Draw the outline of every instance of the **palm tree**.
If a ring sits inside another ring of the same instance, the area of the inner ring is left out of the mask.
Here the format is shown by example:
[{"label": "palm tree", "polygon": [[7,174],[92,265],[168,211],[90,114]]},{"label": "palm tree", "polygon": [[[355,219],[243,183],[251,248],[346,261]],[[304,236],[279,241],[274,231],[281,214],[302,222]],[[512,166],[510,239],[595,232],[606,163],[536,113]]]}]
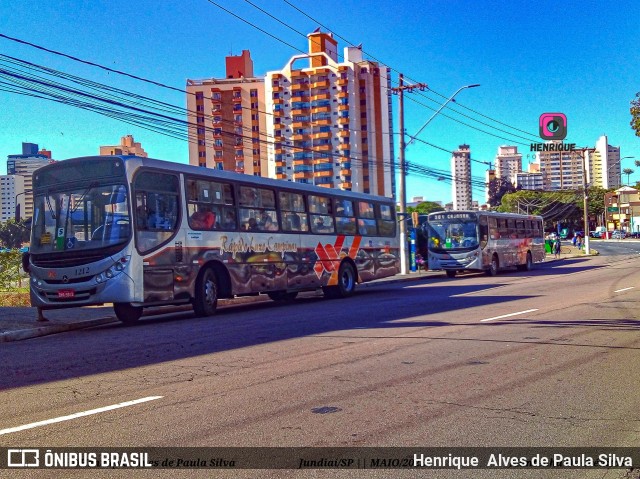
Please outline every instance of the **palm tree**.
[{"label": "palm tree", "polygon": [[640,160],[635,160],[635,165],[636,167],[640,167]]},{"label": "palm tree", "polygon": [[634,170],[629,168],[626,168],[622,170],[622,173],[627,175],[627,184],[629,184],[629,179],[630,175],[634,173]]}]

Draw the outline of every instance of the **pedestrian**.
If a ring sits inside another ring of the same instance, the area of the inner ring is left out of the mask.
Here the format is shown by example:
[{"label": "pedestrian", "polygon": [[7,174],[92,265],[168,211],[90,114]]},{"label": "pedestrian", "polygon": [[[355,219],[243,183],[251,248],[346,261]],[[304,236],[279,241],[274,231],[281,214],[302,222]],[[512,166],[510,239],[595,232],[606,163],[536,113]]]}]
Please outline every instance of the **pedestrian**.
[{"label": "pedestrian", "polygon": [[576,245],[579,251],[580,250],[582,249],[583,240],[581,235],[577,235],[576,244]]},{"label": "pedestrian", "polygon": [[554,258],[557,258],[556,259],[560,257],[561,249],[561,242],[559,237],[556,237],[553,244]]}]

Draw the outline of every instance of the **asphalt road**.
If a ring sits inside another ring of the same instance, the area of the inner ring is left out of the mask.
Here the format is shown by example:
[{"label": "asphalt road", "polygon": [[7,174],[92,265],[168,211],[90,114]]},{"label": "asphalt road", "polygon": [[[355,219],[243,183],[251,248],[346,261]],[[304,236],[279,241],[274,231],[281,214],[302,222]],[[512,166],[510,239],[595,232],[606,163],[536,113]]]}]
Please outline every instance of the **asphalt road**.
[{"label": "asphalt road", "polygon": [[[145,319],[136,327],[113,325],[0,345],[0,446],[60,447],[65,446],[429,446],[538,446],[637,446],[640,429],[640,328],[638,305],[640,298],[640,242],[593,242],[601,256],[540,265],[533,272],[507,272],[493,278],[471,273],[452,279],[431,276],[423,280],[362,289],[353,298],[329,301],[312,295],[285,305],[270,302],[225,309],[213,318],[199,319],[188,313]],[[461,475],[455,471],[364,471],[136,471],[135,477],[378,477],[627,477],[625,470],[570,470],[559,471],[487,470]],[[34,423],[143,399],[125,407],[40,425]],[[90,477],[134,477],[130,471],[91,471]],[[26,425],[30,428],[14,432],[12,428]],[[75,477],[88,477],[86,470]]]}]

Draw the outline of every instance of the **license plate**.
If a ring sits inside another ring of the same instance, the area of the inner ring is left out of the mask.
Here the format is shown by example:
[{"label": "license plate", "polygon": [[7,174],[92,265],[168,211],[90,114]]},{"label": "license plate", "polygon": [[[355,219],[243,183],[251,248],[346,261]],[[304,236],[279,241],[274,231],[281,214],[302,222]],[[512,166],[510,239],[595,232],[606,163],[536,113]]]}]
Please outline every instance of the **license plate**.
[{"label": "license plate", "polygon": [[75,291],[73,290],[59,290],[58,293],[58,298],[73,298],[75,295]]}]

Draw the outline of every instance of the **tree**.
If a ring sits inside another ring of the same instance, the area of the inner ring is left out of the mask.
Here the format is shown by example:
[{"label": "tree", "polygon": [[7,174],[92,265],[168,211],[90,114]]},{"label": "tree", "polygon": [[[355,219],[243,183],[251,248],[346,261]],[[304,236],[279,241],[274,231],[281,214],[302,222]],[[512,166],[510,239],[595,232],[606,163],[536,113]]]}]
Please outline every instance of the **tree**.
[{"label": "tree", "polygon": [[23,221],[17,222],[11,219],[0,225],[0,244],[6,248],[20,248],[22,244],[29,241],[30,230]]},{"label": "tree", "polygon": [[635,99],[631,101],[630,111],[632,118],[630,124],[636,135],[640,137],[640,92],[638,92]]},{"label": "tree", "polygon": [[438,211],[442,211],[445,209],[441,205],[435,202],[429,201],[425,201],[418,204],[414,207],[408,207],[407,210],[410,213],[415,211],[421,214],[427,214]]},{"label": "tree", "polygon": [[505,194],[512,193],[516,192],[517,190],[514,186],[508,179],[504,178],[494,178],[489,182],[488,189],[488,202],[491,207],[497,207],[501,205],[502,198]]},{"label": "tree", "polygon": [[622,170],[622,173],[627,175],[628,179],[627,180],[627,184],[629,184],[629,179],[630,175],[634,173],[634,170],[629,168],[626,168]]}]

